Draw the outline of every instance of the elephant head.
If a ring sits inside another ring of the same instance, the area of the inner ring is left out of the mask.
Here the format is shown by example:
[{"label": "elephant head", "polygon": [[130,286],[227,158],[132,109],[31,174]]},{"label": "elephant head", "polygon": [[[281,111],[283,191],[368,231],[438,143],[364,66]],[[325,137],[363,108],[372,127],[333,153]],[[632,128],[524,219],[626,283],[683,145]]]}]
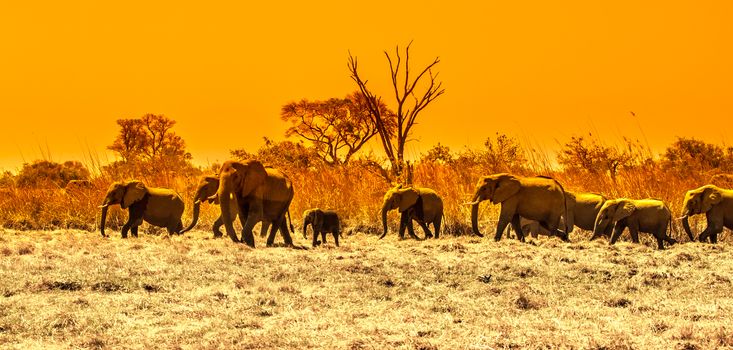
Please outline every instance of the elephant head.
[{"label": "elephant head", "polygon": [[[264,166],[258,161],[254,160],[240,161],[227,161],[221,167],[219,173],[219,187],[216,196],[218,196],[220,202],[222,218],[228,234],[233,241],[238,242],[233,226],[230,208],[232,195],[243,198],[255,195],[257,190],[265,183],[267,177],[267,173]],[[254,246],[254,237],[245,237],[247,245]],[[216,200],[213,195],[209,199]]]},{"label": "elephant head", "polygon": [[517,193],[521,188],[521,183],[517,178],[509,174],[503,173],[482,177],[478,182],[472,202],[468,203],[472,206],[471,218],[472,222],[472,231],[476,236],[483,237],[478,228],[478,207],[480,202],[486,200],[490,200],[492,204],[502,203]]},{"label": "elephant head", "polygon": [[716,186],[708,185],[687,192],[683,203],[682,216],[682,220],[683,226],[690,240],[694,242],[694,237],[689,225],[689,216],[693,215],[706,213],[722,201],[722,193]]},{"label": "elephant head", "polygon": [[102,205],[100,207],[102,210],[100,225],[100,229],[102,236],[105,236],[105,227],[107,212],[109,206],[119,204],[124,209],[143,199],[148,192],[147,188],[141,181],[131,181],[129,182],[115,182],[109,187]]},{"label": "elephant head", "polygon": [[593,236],[596,237],[602,235],[608,235],[616,223],[621,220],[630,216],[636,210],[636,206],[630,200],[622,199],[607,200],[599,211],[594,224],[594,232]]},{"label": "elephant head", "polygon": [[400,213],[401,213],[413,207],[418,202],[420,195],[418,191],[412,187],[402,188],[402,185],[398,185],[394,188],[389,190],[384,196],[383,204],[381,210],[381,218],[383,226],[383,233],[380,237],[380,240],[386,236],[388,230],[387,223],[387,212],[394,209],[398,208]]},{"label": "elephant head", "polygon": [[219,177],[215,176],[204,176],[199,183],[197,190],[194,197],[193,219],[191,224],[180,232],[184,233],[194,228],[198,222],[200,211],[200,206],[202,202],[205,202],[218,204],[219,202],[217,194],[219,187]]},{"label": "elephant head", "polygon": [[313,209],[309,209],[304,211],[303,216],[303,237],[307,239],[307,229],[308,225],[312,225],[315,230],[322,225],[323,216],[323,212],[318,208]]}]

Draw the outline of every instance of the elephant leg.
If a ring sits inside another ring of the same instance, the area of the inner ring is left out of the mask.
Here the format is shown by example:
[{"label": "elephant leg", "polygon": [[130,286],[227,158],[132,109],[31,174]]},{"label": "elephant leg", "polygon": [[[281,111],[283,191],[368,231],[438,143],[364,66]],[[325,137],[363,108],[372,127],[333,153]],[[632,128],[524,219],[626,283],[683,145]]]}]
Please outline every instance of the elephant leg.
[{"label": "elephant leg", "polygon": [[499,217],[497,224],[495,235],[495,241],[499,241],[501,238],[504,232],[514,216],[516,212],[516,205],[506,205],[506,203],[501,203],[501,209]]},{"label": "elephant leg", "polygon": [[240,212],[246,212],[249,214],[245,217],[239,215],[240,222],[242,226],[241,242],[243,242],[249,246],[253,248],[255,247],[255,242],[253,233],[253,229],[256,224],[261,221],[261,209],[256,203],[251,206],[247,206],[249,210],[245,211],[245,206],[240,204]]},{"label": "elephant leg", "polygon": [[523,231],[521,227],[520,216],[516,214],[512,217],[511,224],[511,228],[516,232],[517,238],[520,242],[525,242],[525,236]]},{"label": "elephant leg", "polygon": [[334,230],[333,233],[333,235],[336,247],[339,247],[339,237],[340,233],[339,230]]},{"label": "elephant leg", "polygon": [[321,236],[321,237],[323,244],[326,244],[327,240],[327,232],[324,230],[320,232]]},{"label": "elephant leg", "polygon": [[437,239],[439,238],[441,228],[442,224],[442,214],[440,215],[438,215],[436,219],[433,222],[433,226],[435,230],[435,233],[434,238]]},{"label": "elephant leg", "polygon": [[423,230],[425,234],[425,239],[432,238],[433,236],[434,235],[430,232],[429,228],[426,223],[422,222],[423,221],[418,221],[418,223],[421,227]]},{"label": "elephant leg", "polygon": [[718,240],[718,233],[713,233],[710,235],[710,239],[711,243],[716,244]]},{"label": "elephant leg", "polygon": [[637,244],[640,243],[639,238],[639,234],[638,223],[634,222],[632,222],[628,224],[629,231],[632,239],[632,242]]},{"label": "elephant leg", "polygon": [[502,235],[506,228],[508,226],[510,222],[510,218],[509,218],[504,215],[500,215],[497,225],[495,237],[495,241],[497,241],[501,240]]},{"label": "elephant leg", "polygon": [[274,222],[270,223],[270,222],[263,221],[262,224],[261,233],[261,237],[269,228],[269,234],[267,238],[267,244],[266,242],[267,247],[272,247],[274,244],[275,237],[278,230],[280,226],[279,222]]},{"label": "elephant leg", "polygon": [[315,247],[317,247],[320,243],[318,240],[318,235],[319,235],[318,231],[314,229],[313,232],[312,246]]},{"label": "elephant leg", "polygon": [[424,239],[419,238],[415,233],[414,230],[413,221],[408,215],[407,220],[406,227],[409,234],[411,238],[412,238],[419,241]]},{"label": "elephant leg", "polygon": [[[270,228],[271,223],[268,221],[263,221],[261,227],[260,232],[260,236],[261,238],[266,236],[269,233],[267,233]],[[274,241],[274,236],[273,239]],[[269,239],[269,236],[268,237]]]},{"label": "elephant leg", "polygon": [[131,227],[130,231],[133,237],[137,238],[138,236],[138,232],[139,226],[135,226],[137,225]]},{"label": "elephant leg", "polygon": [[127,238],[128,232],[132,226],[132,223],[128,220],[123,226],[121,229],[121,237],[123,238]]},{"label": "elephant leg", "polygon": [[284,214],[283,216],[280,225],[280,231],[283,237],[284,241],[284,243],[288,246],[292,246],[294,245],[292,239]]},{"label": "elephant leg", "polygon": [[221,231],[221,227],[223,226],[223,220],[221,216],[219,216],[214,222],[212,226],[212,230],[214,234],[214,238],[220,238],[224,235]]},{"label": "elephant leg", "polygon": [[620,223],[616,223],[614,226],[614,230],[609,243],[611,245],[615,244],[615,243],[618,239],[625,228],[625,225],[624,225]]},{"label": "elephant leg", "polygon": [[401,240],[405,239],[404,234],[407,227],[407,222],[409,218],[406,213],[402,213],[400,219],[400,225],[398,233],[399,239]]}]

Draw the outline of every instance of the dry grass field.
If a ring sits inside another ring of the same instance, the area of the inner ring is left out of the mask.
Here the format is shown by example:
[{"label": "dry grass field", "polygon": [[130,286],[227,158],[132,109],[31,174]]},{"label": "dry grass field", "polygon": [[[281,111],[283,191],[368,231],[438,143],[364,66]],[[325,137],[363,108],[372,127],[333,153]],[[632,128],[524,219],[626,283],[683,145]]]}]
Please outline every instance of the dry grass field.
[{"label": "dry grass field", "polygon": [[[470,349],[570,348],[579,349],[692,349],[733,348],[733,249],[728,240],[718,245],[687,243],[657,252],[649,240],[646,245],[622,243],[609,247],[604,239],[589,243],[583,235],[575,235],[573,244],[545,238],[526,243],[448,236],[436,241],[399,241],[393,232],[381,242],[373,235],[355,233],[344,238],[339,249],[330,244],[315,249],[263,248],[264,242],[259,237],[257,250],[224,239],[212,241],[208,232],[198,231],[175,237],[142,234],[138,239],[121,240],[116,232],[108,240],[87,231],[22,231],[0,230],[0,348],[20,349],[47,348],[155,348],[186,349],[212,348]],[[297,234],[299,244],[308,244]]]}]

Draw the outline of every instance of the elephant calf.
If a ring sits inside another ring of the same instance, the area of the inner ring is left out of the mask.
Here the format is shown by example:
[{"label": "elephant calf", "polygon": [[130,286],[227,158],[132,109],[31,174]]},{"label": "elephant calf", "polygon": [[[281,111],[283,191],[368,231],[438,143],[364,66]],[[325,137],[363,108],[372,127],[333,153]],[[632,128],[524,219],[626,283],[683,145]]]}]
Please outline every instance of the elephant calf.
[{"label": "elephant calf", "polygon": [[633,200],[631,199],[613,199],[605,202],[598,214],[594,226],[594,233],[590,240],[593,240],[607,232],[608,226],[613,226],[613,234],[609,244],[614,244],[617,240],[625,228],[628,227],[634,243],[639,243],[638,232],[650,233],[654,235],[657,241],[658,249],[664,249],[663,241],[673,245],[677,242],[667,235],[667,231],[670,226],[672,214],[666,204],[660,200],[652,199]]},{"label": "elephant calf", "polygon": [[318,241],[318,235],[321,235],[323,243],[326,244],[326,234],[329,233],[333,234],[336,246],[339,247],[339,236],[341,233],[340,221],[337,213],[332,210],[323,210],[318,208],[306,210],[303,214],[303,237],[307,239],[307,231],[308,225],[311,225],[313,229],[313,239],[312,243],[313,247],[318,246],[321,242]]},{"label": "elephant calf", "polygon": [[129,208],[129,216],[121,231],[122,238],[127,238],[128,231],[131,231],[133,236],[138,237],[138,227],[145,221],[152,225],[166,228],[169,234],[180,233],[183,228],[181,217],[184,211],[184,203],[180,195],[173,190],[160,188],[150,188],[138,181],[116,182],[111,185],[100,208],[102,208],[100,230],[103,237],[105,236],[105,226],[108,206],[118,204],[124,209]]}]

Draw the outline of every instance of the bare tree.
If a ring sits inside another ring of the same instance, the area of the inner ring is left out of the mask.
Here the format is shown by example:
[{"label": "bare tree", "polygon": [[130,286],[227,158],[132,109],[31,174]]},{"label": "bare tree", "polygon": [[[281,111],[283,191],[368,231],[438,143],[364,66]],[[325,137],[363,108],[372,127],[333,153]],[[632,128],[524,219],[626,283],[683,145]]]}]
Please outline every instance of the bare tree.
[{"label": "bare tree", "polygon": [[[361,78],[358,73],[358,62],[356,57],[349,54],[348,67],[352,78],[357,84],[368,105],[369,110],[377,129],[384,151],[392,166],[393,174],[400,175],[405,167],[404,156],[405,145],[416,122],[418,115],[433,101],[446,92],[442,87],[442,82],[437,81],[438,74],[433,74],[432,69],[441,61],[437,57],[414,77],[410,76],[410,42],[404,50],[404,62],[398,45],[395,50],[394,57],[386,51],[384,53],[389,64],[391,81],[397,107],[396,114],[396,132],[391,134],[387,127],[387,116],[383,115],[378,107],[382,99],[369,90],[367,86],[368,81]],[[420,93],[416,90],[425,90]]]}]

